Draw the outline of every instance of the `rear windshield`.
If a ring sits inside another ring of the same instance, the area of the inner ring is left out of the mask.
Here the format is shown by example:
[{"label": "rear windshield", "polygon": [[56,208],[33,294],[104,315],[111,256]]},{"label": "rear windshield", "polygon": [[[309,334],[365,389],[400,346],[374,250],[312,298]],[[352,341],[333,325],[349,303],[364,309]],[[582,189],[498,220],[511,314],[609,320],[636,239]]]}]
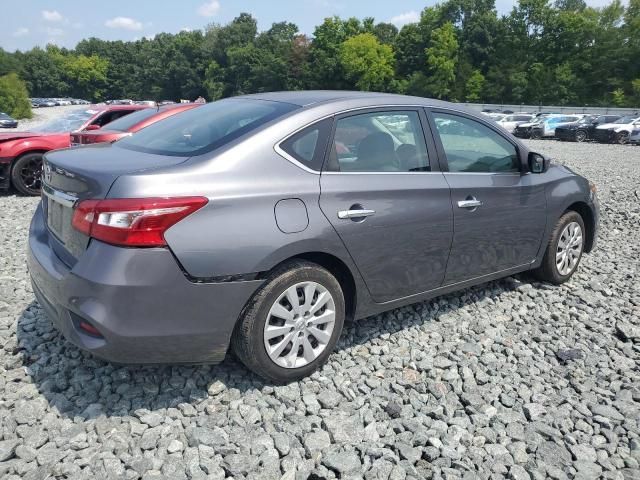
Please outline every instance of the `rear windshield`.
[{"label": "rear windshield", "polygon": [[122,132],[127,132],[131,127],[144,120],[158,113],[159,109],[157,108],[149,108],[136,111],[111,122],[108,123],[108,127],[105,129]]},{"label": "rear windshield", "polygon": [[133,135],[116,142],[117,146],[141,152],[163,155],[190,156],[202,154],[215,149],[266,123],[300,107],[291,104],[252,99],[235,98],[218,101],[185,112],[149,126]]}]

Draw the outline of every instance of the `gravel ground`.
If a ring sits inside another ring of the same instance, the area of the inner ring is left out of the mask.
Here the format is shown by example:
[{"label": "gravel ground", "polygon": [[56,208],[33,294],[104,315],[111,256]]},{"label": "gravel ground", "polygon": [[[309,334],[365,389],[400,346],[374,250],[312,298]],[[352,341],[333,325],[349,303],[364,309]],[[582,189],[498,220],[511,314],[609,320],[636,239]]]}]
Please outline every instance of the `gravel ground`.
[{"label": "gravel ground", "polygon": [[393,311],[346,326],[338,348],[324,368],[306,380],[286,386],[267,385],[230,358],[219,366],[131,367],[112,365],[85,354],[62,339],[34,300],[25,267],[26,231],[37,198],[0,196],[0,479],[88,478],[341,479],[503,478],[522,479],[640,479],[640,289],[638,285],[640,256],[640,148],[541,141],[530,144],[597,182],[603,210],[598,250],[585,257],[574,279],[560,288],[538,283],[525,276],[513,277]]},{"label": "gravel ground", "polygon": [[0,132],[10,133],[14,131],[26,131],[42,123],[46,122],[59,116],[64,113],[74,109],[80,109],[88,107],[88,105],[74,105],[70,106],[66,106],[48,107],[32,109],[33,115],[33,119],[19,120],[18,128],[16,130],[10,129],[2,129]]}]

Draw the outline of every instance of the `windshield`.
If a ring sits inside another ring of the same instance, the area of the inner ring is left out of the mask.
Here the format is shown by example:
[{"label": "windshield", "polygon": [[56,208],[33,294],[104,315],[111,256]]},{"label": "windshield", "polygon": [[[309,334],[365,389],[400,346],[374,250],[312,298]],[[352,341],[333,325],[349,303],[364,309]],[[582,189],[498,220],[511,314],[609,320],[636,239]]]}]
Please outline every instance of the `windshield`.
[{"label": "windshield", "polygon": [[582,118],[576,123],[581,124],[588,124],[592,122],[593,118],[594,117],[588,116]]},{"label": "windshield", "polygon": [[33,129],[36,132],[68,132],[77,130],[90,118],[98,112],[97,110],[79,110],[81,109],[69,112],[64,115]]},{"label": "windshield", "polygon": [[163,155],[189,156],[202,154],[215,149],[243,135],[276,118],[299,107],[293,104],[252,99],[233,98],[218,101],[186,111],[179,115],[175,115],[142,129],[133,136],[127,137],[115,143],[116,146],[142,152]]},{"label": "windshield", "polygon": [[159,109],[157,108],[149,108],[147,109],[142,109],[126,115],[118,119],[108,123],[108,125],[105,129],[112,131],[126,132],[134,125],[158,113]]},{"label": "windshield", "polygon": [[619,124],[629,124],[633,122],[636,118],[635,116],[625,116],[612,123]]}]

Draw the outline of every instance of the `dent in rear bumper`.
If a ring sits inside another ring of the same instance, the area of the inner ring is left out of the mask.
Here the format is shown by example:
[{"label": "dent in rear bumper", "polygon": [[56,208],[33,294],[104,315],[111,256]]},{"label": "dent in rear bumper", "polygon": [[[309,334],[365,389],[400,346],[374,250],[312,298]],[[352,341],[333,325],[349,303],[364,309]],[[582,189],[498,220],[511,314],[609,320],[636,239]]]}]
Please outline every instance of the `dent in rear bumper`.
[{"label": "dent in rear bumper", "polygon": [[[262,282],[261,280],[212,284],[194,284],[184,277],[170,251],[162,248],[146,249],[126,249],[105,244],[94,240],[71,270],[49,248],[48,233],[42,219],[42,208],[38,207],[31,225],[29,236],[28,266],[37,298],[53,322],[70,342],[107,360],[123,363],[213,363],[221,361],[225,356],[233,329],[243,307]],[[91,322],[104,335],[103,340],[85,334],[75,328],[74,315]]]}]

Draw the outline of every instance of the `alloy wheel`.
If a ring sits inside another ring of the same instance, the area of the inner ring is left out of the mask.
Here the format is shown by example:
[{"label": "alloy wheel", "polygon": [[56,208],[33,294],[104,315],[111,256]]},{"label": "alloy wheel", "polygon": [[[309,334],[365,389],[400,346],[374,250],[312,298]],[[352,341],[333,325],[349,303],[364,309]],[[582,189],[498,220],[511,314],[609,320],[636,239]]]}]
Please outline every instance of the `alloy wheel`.
[{"label": "alloy wheel", "polygon": [[583,236],[582,229],[577,222],[571,222],[565,226],[558,240],[556,251],[556,267],[559,274],[564,276],[568,275],[576,268],[582,252],[583,244]]},{"label": "alloy wheel", "polygon": [[305,281],[294,285],[286,289],[276,300],[269,311],[264,329],[264,345],[269,358],[280,367],[287,368],[297,368],[307,365],[317,359],[326,348],[331,339],[336,318],[335,303],[331,293],[321,284],[311,281]]},{"label": "alloy wheel", "polygon": [[25,187],[29,190],[36,192],[40,190],[41,186],[42,164],[42,157],[34,158],[20,168],[20,176]]},{"label": "alloy wheel", "polygon": [[620,132],[617,137],[617,143],[623,145],[628,143],[629,139],[629,133],[627,132]]},{"label": "alloy wheel", "polygon": [[577,131],[575,135],[575,138],[577,142],[583,142],[587,139],[587,135],[586,132],[579,130],[581,131]]}]

